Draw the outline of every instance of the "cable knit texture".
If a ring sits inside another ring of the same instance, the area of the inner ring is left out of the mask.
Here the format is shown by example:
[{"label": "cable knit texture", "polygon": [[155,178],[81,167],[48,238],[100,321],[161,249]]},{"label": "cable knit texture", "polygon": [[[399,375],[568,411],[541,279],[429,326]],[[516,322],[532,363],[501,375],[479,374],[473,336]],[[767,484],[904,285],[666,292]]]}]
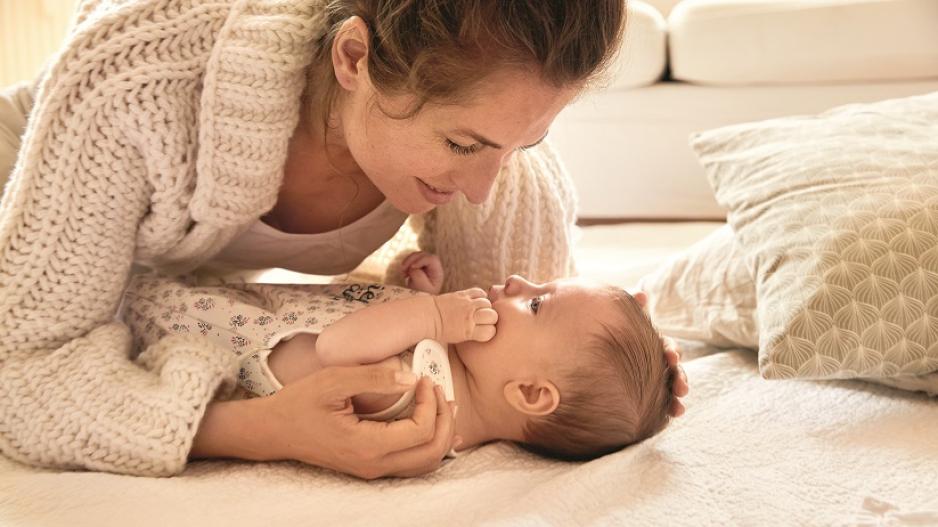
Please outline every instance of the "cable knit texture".
[{"label": "cable knit texture", "polygon": [[[113,317],[135,261],[173,275],[195,270],[225,246],[243,228],[275,205],[290,137],[298,119],[305,68],[321,30],[322,0],[85,0],[64,47],[43,74],[17,161],[0,207],[0,449],[6,456],[33,465],[156,476],[177,475],[184,467],[198,424],[213,397],[225,397],[235,387],[237,357],[197,336],[166,338],[135,356],[128,329]],[[519,155],[499,177],[489,203],[479,207],[460,201],[413,220],[395,243],[409,239],[440,255],[448,269],[447,289],[495,282],[515,271],[545,280],[574,273],[570,255],[575,206],[571,185],[558,162],[545,146]]]}]

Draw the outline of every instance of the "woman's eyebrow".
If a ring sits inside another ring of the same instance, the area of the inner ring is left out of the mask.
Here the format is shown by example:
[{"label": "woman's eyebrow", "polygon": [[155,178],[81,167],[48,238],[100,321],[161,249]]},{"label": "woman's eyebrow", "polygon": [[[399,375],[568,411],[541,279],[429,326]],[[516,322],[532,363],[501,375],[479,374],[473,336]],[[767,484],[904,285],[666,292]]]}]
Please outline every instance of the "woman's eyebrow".
[{"label": "woman's eyebrow", "polygon": [[[461,128],[454,130],[454,133],[468,136],[472,138],[477,142],[482,145],[497,149],[503,148],[503,146],[473,131],[473,130]],[[546,132],[538,141],[532,144],[521,147],[523,149],[533,148],[545,140],[549,132]]]}]

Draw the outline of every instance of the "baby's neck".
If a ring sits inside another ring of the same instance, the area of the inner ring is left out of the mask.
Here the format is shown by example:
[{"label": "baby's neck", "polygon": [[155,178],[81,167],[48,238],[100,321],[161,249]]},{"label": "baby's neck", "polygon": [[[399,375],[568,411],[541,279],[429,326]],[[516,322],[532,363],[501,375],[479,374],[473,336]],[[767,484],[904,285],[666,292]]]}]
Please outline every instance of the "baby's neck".
[{"label": "baby's neck", "polygon": [[453,383],[455,399],[458,406],[455,427],[455,435],[462,437],[463,442],[456,450],[462,450],[496,440],[503,439],[515,439],[517,434],[513,426],[504,419],[497,418],[501,413],[493,405],[493,401],[488,400],[472,374],[464,365],[457,352],[456,345],[450,344],[448,348],[448,355]]}]

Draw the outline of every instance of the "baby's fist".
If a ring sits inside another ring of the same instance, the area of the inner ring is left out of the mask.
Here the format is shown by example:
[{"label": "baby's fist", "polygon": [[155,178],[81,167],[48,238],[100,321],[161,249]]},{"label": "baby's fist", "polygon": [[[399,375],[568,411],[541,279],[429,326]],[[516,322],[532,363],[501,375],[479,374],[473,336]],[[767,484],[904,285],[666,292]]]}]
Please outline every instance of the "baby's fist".
[{"label": "baby's fist", "polygon": [[471,340],[483,342],[491,340],[496,334],[495,324],[498,318],[497,312],[493,308],[484,291],[478,287],[433,297],[438,316],[436,325],[434,338],[444,343],[457,343]]},{"label": "baby's fist", "polygon": [[444,274],[442,264],[438,256],[420,251],[416,251],[407,256],[402,262],[401,269],[407,287],[420,291],[432,294],[438,294],[442,290]]}]

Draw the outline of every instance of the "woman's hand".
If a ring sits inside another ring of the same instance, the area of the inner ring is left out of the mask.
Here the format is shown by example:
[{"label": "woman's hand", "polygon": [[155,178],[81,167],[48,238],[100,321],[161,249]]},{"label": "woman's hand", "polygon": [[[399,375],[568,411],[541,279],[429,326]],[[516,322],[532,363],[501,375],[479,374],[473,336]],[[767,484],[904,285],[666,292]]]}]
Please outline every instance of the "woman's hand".
[{"label": "woman's hand", "polygon": [[[681,354],[680,348],[674,339],[667,337],[662,337],[662,343],[665,349],[665,357],[668,365],[673,371],[672,394],[674,396],[668,413],[673,417],[679,417],[684,414],[686,409],[679,397],[687,396],[689,389],[686,373],[680,364]],[[633,298],[647,311],[648,296],[646,292],[641,291],[633,294]]]},{"label": "woman's hand", "polygon": [[402,262],[401,269],[407,287],[420,291],[436,295],[442,291],[444,273],[441,261],[436,255],[420,251],[416,251],[407,256]]},{"label": "woman's hand", "polygon": [[272,444],[277,459],[294,459],[309,464],[328,468],[369,480],[386,476],[410,477],[432,472],[440,466],[442,459],[454,444],[454,410],[451,403],[447,403],[441,390],[427,378],[421,378],[416,386],[416,407],[411,418],[390,422],[360,420],[354,412],[350,397],[363,393],[403,393],[415,385],[397,382],[394,374],[400,373],[375,365],[347,367],[328,367],[286,386],[275,394],[266,398]]},{"label": "woman's hand", "polygon": [[669,414],[673,417],[679,417],[685,413],[685,407],[679,397],[686,396],[689,391],[689,386],[686,374],[680,364],[680,349],[676,342],[671,337],[663,337],[662,341],[665,348],[665,357],[669,367],[673,370],[672,394],[674,395],[669,410]]},{"label": "woman's hand", "polygon": [[472,288],[464,290],[432,297],[437,315],[432,339],[445,343],[458,343],[470,340],[484,342],[491,340],[496,334],[496,324],[498,315],[487,296],[486,292],[479,288]]}]

